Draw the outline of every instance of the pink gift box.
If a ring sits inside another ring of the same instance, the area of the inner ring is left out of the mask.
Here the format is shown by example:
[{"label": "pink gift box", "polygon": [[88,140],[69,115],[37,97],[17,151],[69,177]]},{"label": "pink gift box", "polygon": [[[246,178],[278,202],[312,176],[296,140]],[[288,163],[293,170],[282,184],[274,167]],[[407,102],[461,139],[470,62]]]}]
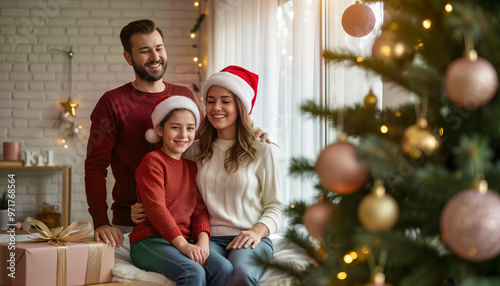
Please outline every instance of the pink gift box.
[{"label": "pink gift box", "polygon": [[[4,243],[0,244],[1,270],[0,285],[10,285],[15,286],[20,285],[57,286],[57,274],[58,247],[50,245],[46,242],[42,242],[23,244],[24,242],[16,241],[14,250],[8,250],[8,243]],[[112,270],[114,266],[114,247],[102,243],[101,261],[91,261],[88,264],[89,252],[89,243],[72,242],[66,244],[67,249],[66,264],[66,271],[67,281],[65,285],[69,286],[86,285],[87,267],[98,269],[98,263],[100,263],[100,273],[98,281],[89,281],[91,284],[111,282],[112,276]],[[8,260],[13,251],[15,252],[15,269],[9,269],[8,267],[13,265]],[[15,278],[5,277],[14,270],[15,270]],[[92,271],[91,276],[98,274],[97,271]]]}]

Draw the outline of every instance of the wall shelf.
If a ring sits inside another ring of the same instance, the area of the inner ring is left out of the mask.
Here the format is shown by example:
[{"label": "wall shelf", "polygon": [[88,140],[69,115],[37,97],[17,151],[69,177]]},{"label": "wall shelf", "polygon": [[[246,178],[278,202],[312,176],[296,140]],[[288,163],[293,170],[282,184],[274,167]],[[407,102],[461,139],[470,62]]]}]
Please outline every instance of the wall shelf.
[{"label": "wall shelf", "polygon": [[66,228],[71,220],[71,172],[72,166],[0,166],[0,170],[25,170],[29,171],[52,170],[60,170],[62,177],[62,191],[61,212],[62,222],[60,224]]}]

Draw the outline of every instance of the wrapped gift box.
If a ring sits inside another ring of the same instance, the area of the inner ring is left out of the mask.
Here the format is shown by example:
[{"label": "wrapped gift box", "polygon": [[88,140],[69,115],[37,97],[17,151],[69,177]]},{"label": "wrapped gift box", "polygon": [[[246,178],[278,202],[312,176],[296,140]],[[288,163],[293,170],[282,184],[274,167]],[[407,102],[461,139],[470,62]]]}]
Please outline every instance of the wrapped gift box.
[{"label": "wrapped gift box", "polygon": [[[9,250],[9,243],[4,243],[0,244],[2,277],[0,277],[0,285],[10,285],[14,286],[21,285],[54,286],[60,284],[70,286],[93,284],[111,282],[112,276],[112,270],[114,266],[114,247],[101,243],[89,240],[89,242],[71,242],[65,243],[66,249],[66,257],[64,257],[59,248],[65,246],[57,246],[51,245],[46,242],[32,242],[16,241],[15,246],[15,250]],[[62,259],[59,262],[66,262],[62,267],[66,273],[66,283],[57,283],[58,269],[58,259]],[[15,251],[15,268],[9,268],[13,265],[9,260],[13,251]],[[11,269],[15,271],[14,278],[8,277],[7,274],[12,273]]]}]

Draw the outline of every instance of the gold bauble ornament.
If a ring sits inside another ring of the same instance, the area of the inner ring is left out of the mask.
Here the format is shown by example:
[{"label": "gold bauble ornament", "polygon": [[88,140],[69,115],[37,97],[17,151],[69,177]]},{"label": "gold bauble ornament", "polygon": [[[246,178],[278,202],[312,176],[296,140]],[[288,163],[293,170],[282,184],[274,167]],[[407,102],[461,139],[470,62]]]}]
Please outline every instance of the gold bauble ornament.
[{"label": "gold bauble ornament", "polygon": [[323,233],[326,228],[338,215],[340,211],[337,205],[334,204],[327,200],[324,199],[319,202],[310,206],[304,213],[303,218],[303,222],[310,235],[315,238],[319,240],[323,240]]},{"label": "gold bauble ornament", "polygon": [[399,24],[395,23],[391,23],[388,27],[384,29],[380,35],[375,41],[372,47],[372,57],[375,58],[382,59],[384,62],[398,66],[400,68],[404,68],[407,64],[411,63],[414,57],[415,53],[415,44],[410,43],[408,39],[402,38],[398,33],[400,29]]},{"label": "gold bauble ornament", "polygon": [[377,184],[379,185],[374,186],[371,193],[365,196],[361,201],[358,207],[358,217],[364,228],[370,231],[382,231],[391,229],[396,224],[399,217],[399,207],[394,198],[386,193],[383,185]]},{"label": "gold bauble ornament", "polygon": [[367,167],[364,162],[359,159],[357,147],[350,143],[341,140],[328,146],[322,150],[318,157],[315,168],[322,186],[333,192],[341,194],[350,194],[360,189],[366,182],[369,176],[369,172]]},{"label": "gold bauble ornament", "polygon": [[364,101],[365,107],[368,109],[374,109],[376,105],[378,100],[375,94],[374,94],[372,89],[370,89],[369,93],[365,96]]},{"label": "gold bauble ornament", "polygon": [[440,146],[439,142],[434,135],[432,135],[427,125],[427,120],[424,118],[420,118],[416,124],[410,126],[404,131],[401,144],[401,147],[404,153],[408,155],[412,158],[416,160],[424,155],[429,156]]}]

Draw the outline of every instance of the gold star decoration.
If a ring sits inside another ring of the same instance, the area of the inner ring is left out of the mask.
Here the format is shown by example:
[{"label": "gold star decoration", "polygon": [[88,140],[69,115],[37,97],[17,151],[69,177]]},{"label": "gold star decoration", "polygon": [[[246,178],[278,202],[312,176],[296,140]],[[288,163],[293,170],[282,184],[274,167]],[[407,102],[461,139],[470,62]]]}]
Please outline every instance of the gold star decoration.
[{"label": "gold star decoration", "polygon": [[68,102],[60,102],[61,106],[63,106],[65,115],[66,114],[71,114],[74,118],[76,115],[76,109],[78,106],[78,104],[72,102],[71,97],[69,97],[67,101]]}]

